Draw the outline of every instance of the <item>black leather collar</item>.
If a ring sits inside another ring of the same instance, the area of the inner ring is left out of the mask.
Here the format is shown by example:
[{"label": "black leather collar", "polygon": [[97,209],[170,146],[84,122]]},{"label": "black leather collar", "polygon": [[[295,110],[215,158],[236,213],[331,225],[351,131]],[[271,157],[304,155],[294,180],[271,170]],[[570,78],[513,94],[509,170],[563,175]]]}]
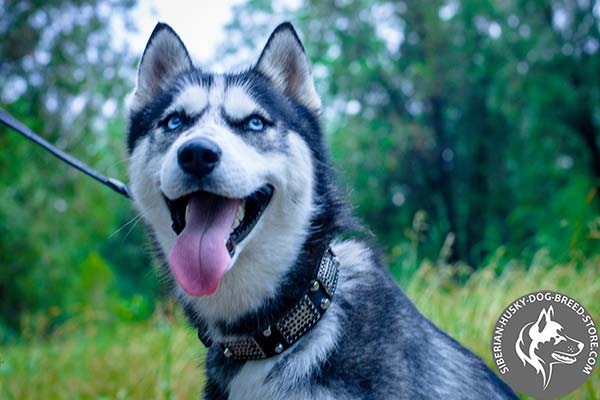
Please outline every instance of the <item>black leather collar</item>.
[{"label": "black leather collar", "polygon": [[[290,347],[315,326],[329,307],[336,289],[338,280],[339,261],[330,246],[325,251],[320,261],[317,275],[310,283],[304,295],[283,317],[264,327],[262,331],[237,340],[215,343],[226,358],[238,360],[254,360],[265,359],[280,354]],[[210,347],[213,343],[199,329],[198,337],[206,347]]]}]

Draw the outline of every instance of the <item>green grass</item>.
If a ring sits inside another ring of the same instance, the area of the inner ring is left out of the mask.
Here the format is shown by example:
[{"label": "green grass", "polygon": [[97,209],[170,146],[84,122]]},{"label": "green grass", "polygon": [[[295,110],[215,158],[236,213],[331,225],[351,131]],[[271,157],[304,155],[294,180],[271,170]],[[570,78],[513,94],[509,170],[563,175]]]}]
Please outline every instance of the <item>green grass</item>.
[{"label": "green grass", "polygon": [[[582,302],[593,318],[598,329],[600,320],[600,256],[578,265],[572,264],[555,265],[542,250],[537,255],[530,266],[523,266],[516,262],[502,268],[493,261],[472,275],[464,285],[456,285],[450,277],[450,271],[426,263],[422,264],[415,275],[407,282],[401,284],[407,293],[415,302],[423,313],[464,345],[483,358],[488,365],[493,365],[490,349],[491,332],[497,319],[505,307],[522,295],[539,290],[553,290],[569,295]],[[600,366],[597,366],[585,385],[564,398],[570,399],[600,400]],[[504,271],[499,275],[495,274],[499,270]]]},{"label": "green grass", "polygon": [[47,339],[18,344],[1,350],[0,381],[0,399],[186,399],[197,398],[204,381],[201,367],[203,351],[192,330],[187,327],[181,319],[171,318],[158,313],[151,321],[143,323],[118,323],[104,327],[88,326],[77,332],[66,335],[58,333]]},{"label": "green grass", "polygon": [[[87,323],[68,322],[48,338],[30,338],[13,345],[0,349],[0,399],[193,399],[198,397],[203,385],[203,350],[193,331],[187,327],[181,317],[172,317],[173,313],[161,311],[147,322]],[[492,261],[474,274],[461,286],[453,282],[447,268],[439,268],[424,262],[411,279],[400,282],[425,315],[491,364],[489,345],[491,328],[504,307],[521,295],[540,289],[556,290],[572,296],[586,305],[598,325],[600,318],[600,258],[589,260],[582,265],[554,265],[541,252],[529,268],[517,265],[504,265],[500,276],[494,272],[502,269]],[[600,368],[596,368],[588,383],[566,398],[596,400],[600,398]]]}]

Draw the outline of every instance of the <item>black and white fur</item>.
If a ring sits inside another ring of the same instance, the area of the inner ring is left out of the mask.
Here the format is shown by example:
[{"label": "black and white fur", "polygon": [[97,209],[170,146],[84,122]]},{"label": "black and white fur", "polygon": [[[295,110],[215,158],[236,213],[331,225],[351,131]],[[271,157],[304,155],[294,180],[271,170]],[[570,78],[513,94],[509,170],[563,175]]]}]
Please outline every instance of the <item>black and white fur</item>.
[{"label": "black and white fur", "polygon": [[[330,242],[340,261],[339,285],[331,307],[317,325],[289,350],[270,359],[244,362],[227,359],[213,346],[207,351],[205,399],[413,399],[417,398],[478,399],[516,398],[515,394],[478,358],[425,319],[385,271],[373,249],[362,239],[343,240],[339,238],[358,229],[337,192],[320,122],[321,101],[314,86],[308,57],[293,27],[285,22],[273,32],[255,66],[240,73],[212,74],[194,66],[183,43],[170,27],[159,23],[150,38],[140,64],[137,87],[131,103],[129,141],[131,188],[135,202],[149,228],[168,278],[170,274],[166,259],[176,239],[164,197],[174,199],[201,189],[224,197],[243,198],[267,182],[275,187],[272,200],[249,237],[239,244],[231,265],[214,296],[190,297],[170,278],[174,292],[194,327],[200,328],[214,342],[251,335],[283,315],[305,292],[319,259]],[[207,179],[192,180],[178,167],[175,155],[180,145],[193,137],[210,137],[223,151],[221,162]],[[272,122],[262,133],[241,131],[228,122],[258,112]],[[159,123],[175,109],[192,117],[184,130],[166,133]]]}]

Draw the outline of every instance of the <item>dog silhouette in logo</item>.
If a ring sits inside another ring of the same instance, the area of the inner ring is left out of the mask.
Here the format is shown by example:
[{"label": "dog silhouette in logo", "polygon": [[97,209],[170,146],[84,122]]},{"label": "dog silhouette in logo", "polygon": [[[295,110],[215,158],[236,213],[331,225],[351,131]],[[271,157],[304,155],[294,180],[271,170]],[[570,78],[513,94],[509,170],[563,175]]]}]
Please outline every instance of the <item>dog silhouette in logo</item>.
[{"label": "dog silhouette in logo", "polygon": [[552,305],[546,309],[542,309],[537,320],[526,324],[521,330],[515,346],[516,352],[524,366],[528,364],[536,370],[536,373],[541,373],[543,380],[543,389],[545,390],[549,383],[552,376],[553,366],[556,364],[565,364],[569,365],[576,362],[576,357],[582,350],[584,346],[583,343],[566,335],[564,328],[561,324],[554,319],[554,311]]}]

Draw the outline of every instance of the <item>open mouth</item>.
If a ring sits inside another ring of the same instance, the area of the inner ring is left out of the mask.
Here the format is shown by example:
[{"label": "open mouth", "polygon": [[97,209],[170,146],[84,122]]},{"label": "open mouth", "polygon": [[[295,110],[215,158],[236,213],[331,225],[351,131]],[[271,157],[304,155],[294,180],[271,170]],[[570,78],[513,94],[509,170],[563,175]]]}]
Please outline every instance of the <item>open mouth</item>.
[{"label": "open mouth", "polygon": [[175,200],[166,200],[171,216],[173,230],[178,234],[169,256],[169,265],[177,281],[185,292],[193,296],[209,296],[216,292],[224,275],[231,266],[236,247],[246,239],[256,226],[273,196],[273,186],[266,184],[248,196],[242,199],[233,199],[202,191],[192,193]]},{"label": "open mouth", "polygon": [[554,359],[562,363],[568,364],[572,364],[576,362],[576,358],[570,356],[564,353],[560,352],[553,352],[551,355]]},{"label": "open mouth", "polygon": [[[243,241],[255,227],[270,201],[274,191],[273,186],[269,184],[265,184],[250,195],[241,200],[235,215],[226,244],[227,249],[232,257],[235,253],[236,245]],[[169,209],[172,221],[172,228],[178,236],[185,228],[187,219],[189,212],[190,201],[193,195],[203,194],[200,192],[196,192],[184,196],[175,200],[170,200],[165,197],[165,200]]]}]

